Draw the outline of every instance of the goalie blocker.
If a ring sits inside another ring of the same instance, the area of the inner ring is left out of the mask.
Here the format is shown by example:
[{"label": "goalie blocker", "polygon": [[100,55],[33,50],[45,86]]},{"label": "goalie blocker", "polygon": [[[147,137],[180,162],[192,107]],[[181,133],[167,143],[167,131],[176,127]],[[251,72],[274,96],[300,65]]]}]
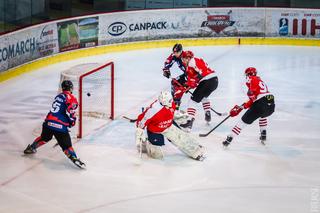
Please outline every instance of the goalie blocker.
[{"label": "goalie blocker", "polygon": [[[199,144],[190,134],[183,131],[173,125],[173,120],[175,108],[175,105],[172,99],[170,92],[164,91],[159,95],[158,100],[154,101],[143,113],[139,115],[137,120],[136,141],[137,149],[143,152],[146,152],[149,157],[157,159],[163,159],[163,153],[161,148],[164,144],[164,138],[166,138],[180,150],[187,155],[192,158],[198,160],[204,160],[205,148]],[[147,136],[143,133],[145,128],[147,131]]]}]

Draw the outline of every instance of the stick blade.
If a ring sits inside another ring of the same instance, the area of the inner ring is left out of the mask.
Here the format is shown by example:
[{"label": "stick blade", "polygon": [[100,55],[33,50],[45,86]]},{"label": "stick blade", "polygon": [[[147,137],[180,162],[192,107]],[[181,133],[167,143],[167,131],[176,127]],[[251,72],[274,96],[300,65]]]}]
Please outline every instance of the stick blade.
[{"label": "stick blade", "polygon": [[200,132],[199,137],[204,137],[208,136],[208,133],[201,133]]}]

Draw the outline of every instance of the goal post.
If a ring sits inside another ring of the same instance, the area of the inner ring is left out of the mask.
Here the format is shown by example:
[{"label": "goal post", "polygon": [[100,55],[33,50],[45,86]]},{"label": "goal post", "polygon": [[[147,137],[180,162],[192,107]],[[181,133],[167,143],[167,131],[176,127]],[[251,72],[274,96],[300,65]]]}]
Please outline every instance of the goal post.
[{"label": "goal post", "polygon": [[59,92],[61,92],[61,82],[65,80],[70,80],[74,85],[73,94],[77,99],[80,104],[76,113],[77,118],[76,126],[70,129],[70,133],[72,137],[82,138],[84,136],[101,127],[114,119],[114,62],[109,62],[105,64],[91,63],[79,64],[61,72],[59,88]]},{"label": "goal post", "polygon": [[[83,130],[85,119],[85,117],[90,117],[104,119],[114,119],[114,63],[110,62],[105,64],[79,76],[79,127],[78,138],[81,138],[83,135]],[[93,88],[89,91],[86,87],[89,83],[92,87],[92,81],[93,77],[97,82],[94,86],[97,88]],[[107,98],[107,100],[102,100],[101,102],[101,97]],[[87,101],[92,98],[96,100],[93,101]],[[93,96],[98,95],[98,99]],[[103,89],[99,89],[100,86]]]}]

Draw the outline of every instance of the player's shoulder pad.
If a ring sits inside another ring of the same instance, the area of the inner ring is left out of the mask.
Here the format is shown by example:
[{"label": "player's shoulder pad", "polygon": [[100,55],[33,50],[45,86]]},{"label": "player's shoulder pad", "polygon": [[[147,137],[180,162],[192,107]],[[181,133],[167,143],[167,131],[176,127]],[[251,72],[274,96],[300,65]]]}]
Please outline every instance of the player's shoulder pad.
[{"label": "player's shoulder pad", "polygon": [[78,102],[76,98],[72,93],[68,92],[64,93],[66,97],[66,102],[69,104],[78,104]]},{"label": "player's shoulder pad", "polygon": [[189,67],[196,68],[196,63],[195,58],[191,58],[188,65]]},{"label": "player's shoulder pad", "polygon": [[260,77],[258,76],[250,76],[251,82],[253,82],[253,83],[261,81]]}]

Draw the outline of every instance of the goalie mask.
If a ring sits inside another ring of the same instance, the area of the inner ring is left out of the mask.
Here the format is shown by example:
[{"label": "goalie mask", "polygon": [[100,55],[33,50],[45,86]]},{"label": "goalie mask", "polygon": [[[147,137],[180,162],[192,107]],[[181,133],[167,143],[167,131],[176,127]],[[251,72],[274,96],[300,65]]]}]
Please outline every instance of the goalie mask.
[{"label": "goalie mask", "polygon": [[161,105],[171,107],[173,100],[171,93],[168,91],[162,91],[158,97],[158,100]]}]

